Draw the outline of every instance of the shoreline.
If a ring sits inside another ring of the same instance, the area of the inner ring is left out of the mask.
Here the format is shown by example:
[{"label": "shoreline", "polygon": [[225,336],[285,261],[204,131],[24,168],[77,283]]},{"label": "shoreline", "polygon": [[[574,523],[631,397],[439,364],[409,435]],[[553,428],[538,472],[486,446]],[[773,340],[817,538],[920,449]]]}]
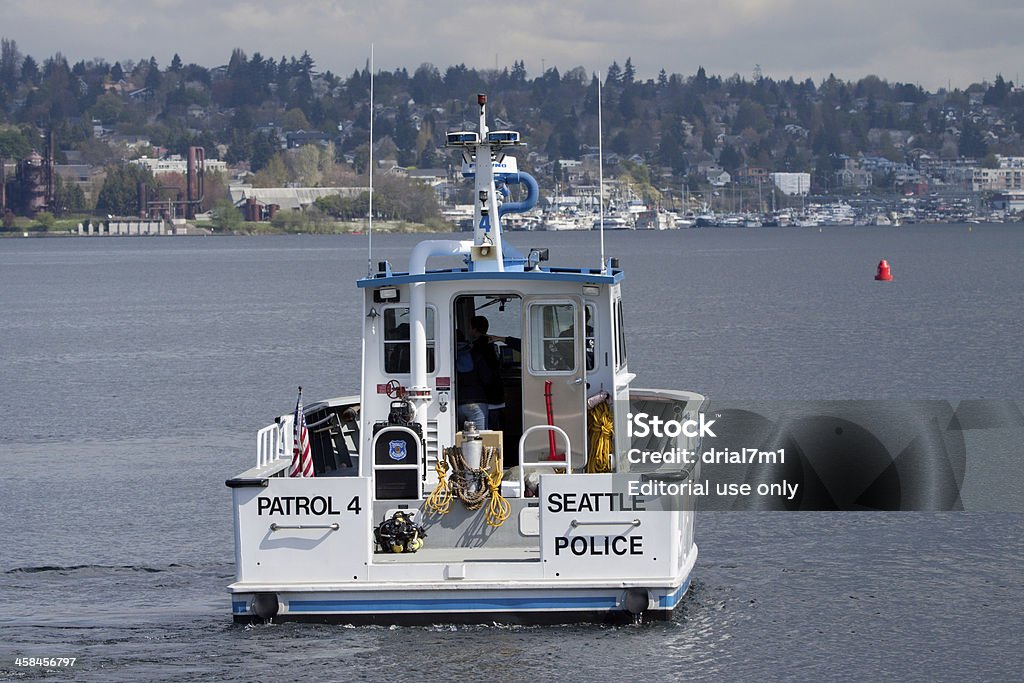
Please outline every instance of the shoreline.
[{"label": "shoreline", "polygon": [[[268,235],[365,235],[366,222],[362,222],[358,224],[338,222],[321,229],[306,231],[297,231],[274,227],[268,223],[252,224],[251,228],[238,228],[219,232],[208,225],[186,224],[187,233],[179,235],[173,234],[160,235],[138,234],[79,234],[76,227],[66,226],[47,228],[18,228],[0,231],[0,238],[56,238],[81,237],[85,238],[134,237],[154,237],[237,236],[242,237]],[[425,233],[445,234],[458,231],[454,224],[441,227],[423,224],[394,221],[381,221],[374,224],[374,233],[397,233],[402,234]]]},{"label": "shoreline", "polygon": [[[366,230],[339,229],[331,230],[294,231],[270,227],[249,230],[241,229],[226,231],[215,231],[208,227],[190,226],[187,234],[152,235],[148,234],[80,234],[70,229],[16,230],[0,231],[0,239],[49,238],[171,238],[194,237],[244,237],[300,235],[366,236]],[[664,232],[686,232],[696,230],[779,230],[794,229],[817,232],[824,228],[842,230],[867,228],[885,230],[899,230],[907,227],[924,226],[936,226],[1019,225],[1021,221],[954,222],[937,221],[933,222],[916,222],[893,226],[871,224],[855,225],[787,226],[732,227],[720,226],[677,228],[669,230],[631,230],[623,232],[641,233]],[[375,234],[471,234],[452,225],[445,229],[419,224],[404,224],[399,226],[387,225],[373,228]],[[590,234],[598,231],[590,230],[562,231],[520,230],[511,233],[573,233]]]}]

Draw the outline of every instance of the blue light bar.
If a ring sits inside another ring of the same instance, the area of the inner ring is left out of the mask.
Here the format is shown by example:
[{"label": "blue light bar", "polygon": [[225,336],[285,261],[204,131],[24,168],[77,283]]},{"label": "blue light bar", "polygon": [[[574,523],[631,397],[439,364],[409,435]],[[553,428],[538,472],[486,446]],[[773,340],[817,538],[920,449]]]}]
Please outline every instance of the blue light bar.
[{"label": "blue light bar", "polygon": [[479,134],[475,131],[459,131],[446,134],[446,144],[449,146],[458,146],[475,145],[479,143]]}]

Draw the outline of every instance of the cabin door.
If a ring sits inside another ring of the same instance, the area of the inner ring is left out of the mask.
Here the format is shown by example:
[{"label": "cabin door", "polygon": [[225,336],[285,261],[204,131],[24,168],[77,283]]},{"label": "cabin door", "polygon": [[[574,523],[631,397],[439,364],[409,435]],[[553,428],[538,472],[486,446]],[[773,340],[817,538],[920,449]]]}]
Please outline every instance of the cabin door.
[{"label": "cabin door", "polygon": [[[525,297],[523,305],[523,430],[535,425],[553,424],[564,430],[570,438],[573,468],[581,468],[586,462],[586,431],[585,394],[586,390],[584,340],[584,307],[582,298],[571,296]],[[537,430],[526,439],[527,460],[546,460],[552,455],[548,430]],[[555,455],[564,454],[565,444],[561,436],[555,436]]]}]

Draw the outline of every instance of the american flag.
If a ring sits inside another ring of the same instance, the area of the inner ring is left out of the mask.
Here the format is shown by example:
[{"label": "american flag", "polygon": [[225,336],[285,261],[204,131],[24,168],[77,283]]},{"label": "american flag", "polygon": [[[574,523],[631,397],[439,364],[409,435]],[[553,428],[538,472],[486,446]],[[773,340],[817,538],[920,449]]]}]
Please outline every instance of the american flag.
[{"label": "american flag", "polygon": [[289,477],[314,477],[314,471],[307,427],[303,410],[300,386],[295,412],[293,434],[293,454]]}]

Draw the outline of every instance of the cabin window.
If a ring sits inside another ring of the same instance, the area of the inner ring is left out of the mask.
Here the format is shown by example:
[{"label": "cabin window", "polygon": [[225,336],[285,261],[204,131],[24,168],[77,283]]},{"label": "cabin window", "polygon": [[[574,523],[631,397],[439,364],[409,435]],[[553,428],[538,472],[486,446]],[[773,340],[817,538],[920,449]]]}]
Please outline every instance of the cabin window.
[{"label": "cabin window", "polygon": [[624,325],[621,299],[615,300],[615,333],[616,337],[615,352],[615,365],[617,369],[624,367],[627,361],[626,347]]},{"label": "cabin window", "polygon": [[576,371],[577,366],[575,348],[576,305],[570,303],[553,303],[549,304],[533,304],[530,308],[531,343],[530,348],[530,370],[535,374],[561,373],[570,374]]},{"label": "cabin window", "polygon": [[586,368],[588,372],[593,371],[596,366],[596,340],[594,330],[594,321],[596,318],[596,305],[588,303],[585,309],[586,320],[585,323],[585,348]]},{"label": "cabin window", "polygon": [[[410,309],[406,307],[389,307],[384,309],[383,318],[384,323],[383,346],[384,370],[386,374],[407,374],[411,372],[411,344]],[[433,373],[435,369],[435,313],[432,307],[426,307],[427,373]]]}]

